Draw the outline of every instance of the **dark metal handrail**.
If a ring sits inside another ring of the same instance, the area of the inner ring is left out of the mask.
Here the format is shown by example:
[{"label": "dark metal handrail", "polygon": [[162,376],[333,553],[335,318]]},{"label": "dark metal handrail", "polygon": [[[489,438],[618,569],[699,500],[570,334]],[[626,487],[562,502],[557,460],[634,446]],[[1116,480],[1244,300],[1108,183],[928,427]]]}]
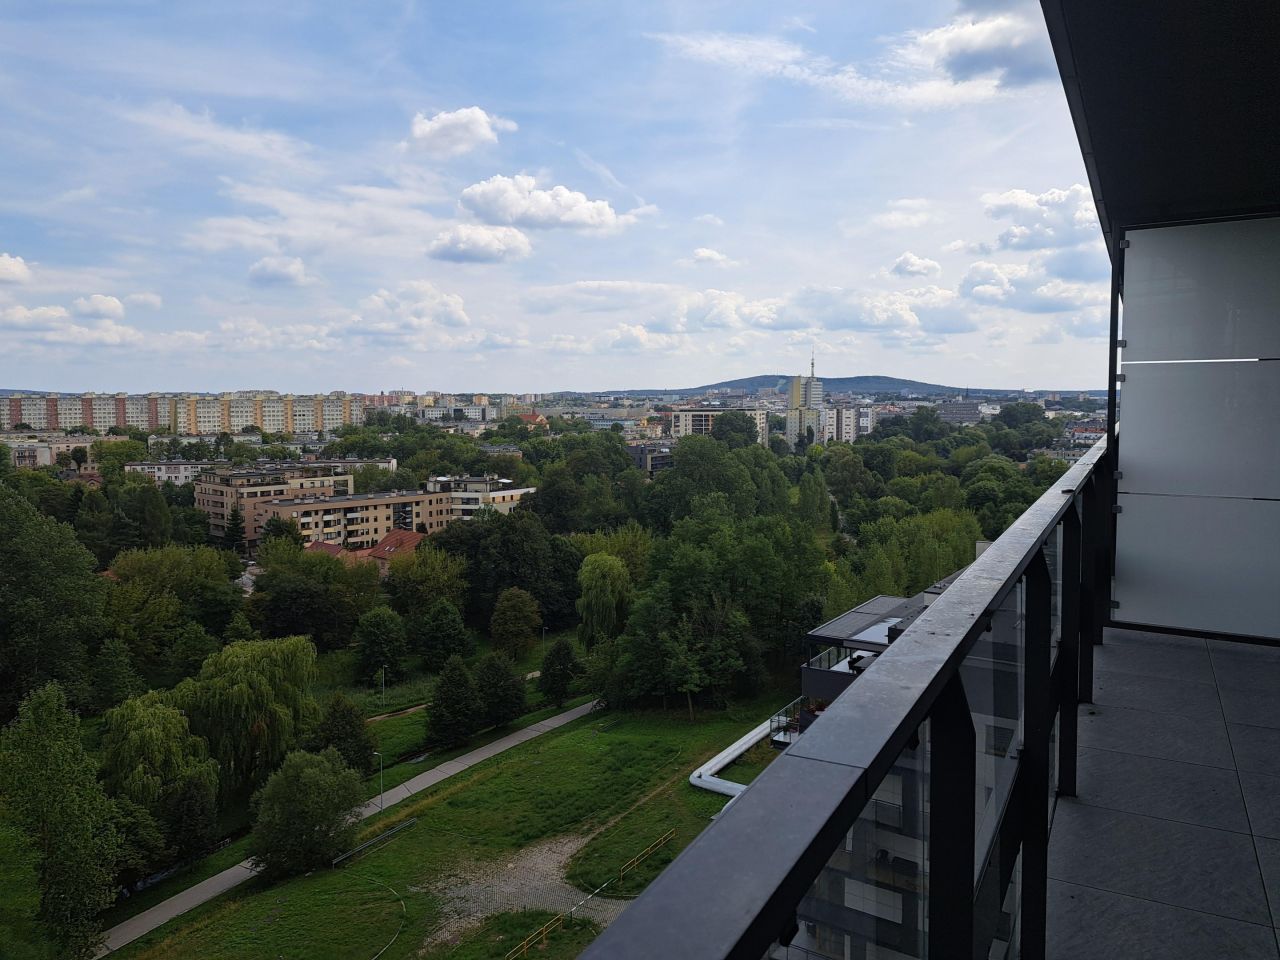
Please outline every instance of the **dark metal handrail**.
[{"label": "dark metal handrail", "polygon": [[[1076,639],[1105,620],[1107,555],[1110,470],[1106,440],[1101,440],[1029,508],[915,620],[899,639],[721,814],[582,955],[589,960],[761,958],[772,943],[794,928],[796,906],[927,717],[945,721],[931,725],[934,755],[968,753],[961,763],[947,759],[950,787],[968,806],[968,819],[936,805],[930,837],[936,874],[930,896],[930,956],[972,956],[974,883],[973,866],[973,729],[959,674],[961,664],[1020,582],[1028,584],[1026,689],[1039,699],[1027,706],[1028,741],[1022,761],[1031,769],[1025,794],[1038,803],[1037,788],[1047,797],[1049,731],[1057,698],[1087,700],[1085,641],[1076,664]],[[1050,581],[1043,548],[1061,523],[1074,571],[1063,573],[1063,647],[1072,653],[1068,680],[1050,677]],[[1022,868],[1034,881],[1044,850],[1029,850],[1030,838],[1047,833],[1047,823],[1036,824],[1035,803],[1028,803],[1028,852]],[[1073,758],[1060,774],[1061,792],[1074,791],[1074,709],[1068,731],[1065,711],[1061,745]],[[1043,954],[1043,917],[1032,899],[1024,911],[1024,935],[1038,936]],[[944,884],[935,864],[948,863]],[[934,911],[956,920],[936,924]],[[962,798],[967,775],[969,800]]]}]

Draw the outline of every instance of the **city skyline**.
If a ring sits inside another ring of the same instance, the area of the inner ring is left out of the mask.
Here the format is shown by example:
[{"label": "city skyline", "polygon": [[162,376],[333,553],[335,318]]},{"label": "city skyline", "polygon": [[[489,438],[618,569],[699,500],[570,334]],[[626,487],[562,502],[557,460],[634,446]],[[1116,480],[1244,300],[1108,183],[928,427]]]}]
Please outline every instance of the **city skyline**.
[{"label": "city skyline", "polygon": [[171,9],[15,11],[4,16],[7,150],[0,160],[0,328],[11,347],[0,358],[0,386],[55,391],[275,389],[302,393],[403,383],[449,391],[500,388],[514,393],[688,387],[762,373],[803,371],[814,345],[827,376],[877,374],[944,384],[1091,389],[1105,383],[1106,261],[1073,132],[1036,4],[964,0],[855,11],[817,2],[788,17],[762,4],[609,11],[569,3],[552,11],[403,8],[393,15],[325,8],[209,14]]}]

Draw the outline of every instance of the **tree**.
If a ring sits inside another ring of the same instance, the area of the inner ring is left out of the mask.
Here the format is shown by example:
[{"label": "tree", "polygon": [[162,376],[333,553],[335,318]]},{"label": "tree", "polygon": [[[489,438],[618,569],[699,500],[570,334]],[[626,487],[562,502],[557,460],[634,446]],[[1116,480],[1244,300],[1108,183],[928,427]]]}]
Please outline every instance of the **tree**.
[{"label": "tree", "polygon": [[243,611],[237,611],[230,620],[223,634],[224,645],[237,642],[258,640],[262,639],[261,635],[253,628]]},{"label": "tree", "polygon": [[543,659],[538,680],[538,688],[544,698],[558,707],[562,707],[568,697],[569,690],[576,675],[581,671],[581,666],[571,645],[565,638],[560,638],[551,647]]},{"label": "tree", "polygon": [[97,915],[112,902],[112,881],[121,846],[114,824],[116,812],[97,779],[94,762],[84,753],[76,716],[68,709],[66,696],[59,685],[51,682],[34,691],[20,703],[17,719],[0,733],[0,790],[13,821],[28,835],[37,858],[41,900],[40,919],[61,957],[90,957],[97,942]]},{"label": "tree", "polygon": [[339,692],[334,692],[325,704],[321,718],[311,734],[309,748],[317,752],[331,747],[336,750],[348,766],[365,777],[375,769],[374,755],[377,747],[377,742],[361,711],[350,698]]},{"label": "tree", "polygon": [[425,541],[411,554],[400,554],[392,558],[384,585],[393,608],[404,617],[425,613],[437,600],[445,600],[460,609],[465,600],[467,586],[465,575],[467,564],[465,559],[452,556]]},{"label": "tree", "polygon": [[597,642],[614,638],[622,632],[632,593],[630,576],[626,567],[619,558],[603,553],[586,556],[578,573],[580,595],[576,606],[581,619],[577,635],[588,650]]},{"label": "tree", "polygon": [[495,646],[511,655],[516,656],[528,649],[536,642],[538,631],[542,624],[541,614],[536,600],[528,592],[517,587],[510,587],[499,594],[490,623],[490,634]]},{"label": "tree", "polygon": [[371,562],[346,563],[341,559],[324,553],[300,550],[288,539],[267,540],[258,550],[258,562],[263,571],[257,578],[254,591],[247,603],[247,612],[253,626],[265,636],[310,635],[322,651],[348,646],[358,618],[381,600],[377,566]]},{"label": "tree", "polygon": [[99,711],[104,711],[144,691],[145,685],[134,669],[128,646],[120,636],[112,636],[105,640],[95,660],[93,672],[94,684],[94,706]]},{"label": "tree", "polygon": [[0,722],[13,716],[23,695],[52,679],[61,682],[71,699],[81,702],[88,694],[85,673],[86,639],[100,636],[104,628],[102,614],[107,584],[95,574],[96,563],[92,554],[79,544],[70,528],[42,515],[14,490],[0,485]]},{"label": "tree", "polygon": [[233,506],[228,515],[222,538],[223,547],[238,554],[242,551],[245,541],[245,528],[243,514],[238,505]]},{"label": "tree", "polygon": [[740,411],[730,410],[716,416],[712,424],[711,436],[725,444],[732,450],[748,446],[757,442],[759,438],[757,425],[751,417]]},{"label": "tree", "polygon": [[330,748],[318,754],[296,751],[287,755],[281,765],[254,798],[256,815],[249,846],[250,856],[267,877],[281,877],[301,873],[330,864],[335,857],[353,845],[363,794],[359,775],[346,765],[336,750]]},{"label": "tree", "polygon": [[205,740],[191,733],[187,717],[154,691],[124,702],[105,714],[102,744],[102,779],[113,797],[136,804],[160,825],[168,855],[183,856],[203,850],[212,842],[216,830],[218,766],[209,756]]},{"label": "tree", "polygon": [[523,676],[517,675],[509,658],[492,651],[481,659],[475,668],[473,676],[479,699],[482,726],[502,726],[522,715],[526,709],[525,685]]},{"label": "tree", "polygon": [[353,640],[358,652],[362,675],[371,682],[381,671],[385,670],[385,680],[393,680],[402,674],[402,660],[407,652],[406,634],[404,623],[400,615],[388,607],[376,607],[361,616],[354,631]]},{"label": "tree", "polygon": [[287,519],[272,514],[265,522],[261,534],[261,539],[286,538],[300,548],[304,545],[305,540],[297,521],[291,518]]},{"label": "tree", "polygon": [[5,956],[14,960],[53,960],[53,945],[43,929],[39,919],[41,895],[39,879],[39,857],[31,837],[13,819],[5,804],[0,799],[0,889],[6,892],[0,900],[0,942],[5,944]]},{"label": "tree", "polygon": [[139,532],[143,545],[149,547],[160,547],[169,541],[172,531],[172,520],[168,505],[158,487],[150,482],[138,489],[134,506],[138,519]]},{"label": "tree", "polygon": [[457,608],[448,599],[440,598],[430,605],[424,613],[409,616],[406,621],[406,631],[411,647],[423,655],[423,667],[432,673],[438,671],[451,656],[468,654],[472,644],[471,637]]},{"label": "tree", "polygon": [[74,525],[78,539],[95,557],[99,567],[104,568],[109,564],[115,553],[111,543],[111,529],[113,517],[113,511],[105,495],[97,490],[89,490],[82,499],[76,514]]},{"label": "tree", "polygon": [[426,710],[426,737],[428,745],[447,748],[463,744],[480,726],[481,705],[475,683],[460,656],[453,655],[445,664],[437,680],[433,696]]},{"label": "tree", "polygon": [[174,689],[172,702],[189,716],[192,730],[208,742],[211,755],[219,762],[222,790],[226,795],[263,780],[276,767],[294,743],[315,709],[310,691],[315,677],[315,648],[304,636],[230,644],[206,659],[197,678],[185,680]]},{"label": "tree", "polygon": [[88,452],[84,446],[74,446],[70,452],[71,458],[78,470],[82,470],[88,460]]}]

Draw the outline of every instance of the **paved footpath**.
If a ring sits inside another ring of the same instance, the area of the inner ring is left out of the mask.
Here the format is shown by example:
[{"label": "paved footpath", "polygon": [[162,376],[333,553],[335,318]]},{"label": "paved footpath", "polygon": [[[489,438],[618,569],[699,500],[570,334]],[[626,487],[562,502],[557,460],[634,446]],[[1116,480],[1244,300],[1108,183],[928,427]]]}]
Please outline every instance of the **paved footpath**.
[{"label": "paved footpath", "polygon": [[[489,758],[587,715],[596,706],[593,701],[516,731],[454,759],[445,762],[368,801],[358,811],[362,819],[375,815],[386,807],[402,801],[439,783]],[[106,931],[106,941],[96,956],[102,957],[148,933],[170,920],[218,896],[254,876],[258,871],[246,860],[183,891]]]}]

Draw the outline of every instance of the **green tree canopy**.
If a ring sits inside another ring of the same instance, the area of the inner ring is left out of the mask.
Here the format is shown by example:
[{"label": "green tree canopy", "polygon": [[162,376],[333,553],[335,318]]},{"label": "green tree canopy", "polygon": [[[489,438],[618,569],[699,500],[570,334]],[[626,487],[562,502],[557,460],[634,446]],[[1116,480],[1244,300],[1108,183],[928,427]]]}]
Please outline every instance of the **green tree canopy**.
[{"label": "green tree canopy", "polygon": [[183,681],[173,692],[173,703],[189,715],[192,730],[208,742],[211,755],[218,761],[224,793],[262,782],[291,748],[315,709],[310,690],[315,679],[315,648],[304,636],[279,639],[233,643],[208,658],[195,679]]},{"label": "green tree canopy", "polygon": [[448,748],[462,744],[480,727],[482,709],[475,683],[463,660],[455,654],[446,662],[437,679],[432,699],[426,710],[426,740],[429,745]]},{"label": "green tree canopy", "polygon": [[353,846],[363,794],[359,775],[346,765],[336,750],[329,749],[317,754],[297,751],[288,754],[279,768],[255,796],[256,815],[250,842],[250,855],[267,877],[281,877],[329,866],[335,857]]},{"label": "green tree canopy", "polygon": [[357,623],[353,636],[353,641],[359,655],[361,674],[371,684],[385,669],[385,680],[389,682],[403,675],[403,659],[407,653],[406,633],[403,619],[393,610],[387,607],[375,607],[362,615]]},{"label": "green tree canopy", "polygon": [[536,642],[542,623],[541,613],[537,602],[531,594],[517,587],[509,587],[498,596],[490,623],[490,634],[496,647],[516,657],[527,650]]},{"label": "green tree canopy", "polygon": [[588,555],[584,560],[578,574],[580,595],[576,605],[581,621],[578,631],[579,638],[588,650],[599,641],[612,639],[620,634],[625,626],[627,611],[632,595],[631,579],[626,566],[619,558],[605,553]]},{"label": "green tree canopy", "polygon": [[423,614],[437,601],[443,599],[460,609],[465,601],[467,586],[465,575],[467,567],[466,559],[449,554],[425,541],[413,553],[400,554],[392,558],[384,585],[392,606],[397,612],[406,617]]},{"label": "green tree canopy", "polygon": [[711,436],[725,444],[732,450],[748,446],[758,442],[758,430],[754,419],[741,411],[731,410],[719,414],[712,423]]},{"label": "green tree canopy", "polygon": [[567,699],[573,679],[581,672],[581,666],[571,644],[562,637],[552,645],[543,659],[538,680],[538,688],[545,699],[560,708]]},{"label": "green tree canopy", "polygon": [[474,670],[473,677],[480,703],[480,724],[486,727],[506,725],[524,713],[527,708],[524,677],[517,674],[508,658],[496,652],[491,652],[480,659]]},{"label": "green tree canopy", "polygon": [[0,721],[12,717],[22,696],[52,679],[61,682],[73,700],[83,703],[89,692],[85,674],[87,654],[85,640],[99,636],[104,631],[103,608],[107,585],[95,572],[96,563],[92,554],[79,544],[70,528],[42,515],[14,490],[0,485]]},{"label": "green tree canopy", "polygon": [[91,956],[97,941],[97,915],[110,904],[113,894],[113,879],[122,844],[115,828],[116,811],[97,778],[94,762],[84,753],[76,716],[68,709],[66,697],[59,684],[49,683],[32,692],[19,706],[17,718],[0,733],[0,790],[12,822],[25,832],[36,855],[41,900],[40,921],[61,957],[82,958]]},{"label": "green tree canopy", "polygon": [[424,668],[430,672],[437,672],[451,656],[468,654],[472,645],[471,637],[457,608],[448,599],[438,598],[423,613],[409,616],[406,621],[406,632],[411,648],[422,655]]},{"label": "green tree canopy", "polygon": [[377,742],[359,707],[348,697],[340,692],[334,692],[326,701],[319,721],[314,728],[309,739],[309,749],[316,752],[331,747],[337,751],[347,765],[365,777],[377,767],[374,758]]}]

